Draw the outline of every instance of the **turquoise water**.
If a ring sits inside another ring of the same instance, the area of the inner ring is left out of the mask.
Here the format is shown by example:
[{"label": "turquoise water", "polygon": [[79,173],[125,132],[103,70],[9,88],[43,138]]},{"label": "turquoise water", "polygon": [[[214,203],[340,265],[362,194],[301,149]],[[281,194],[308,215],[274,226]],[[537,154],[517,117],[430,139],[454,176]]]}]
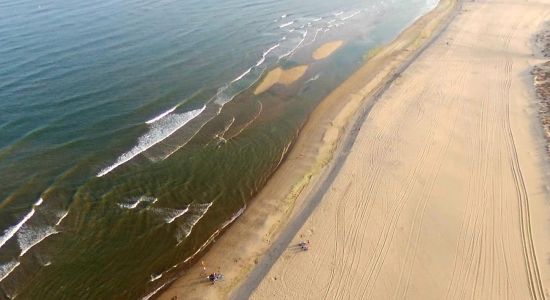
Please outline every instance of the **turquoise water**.
[{"label": "turquoise water", "polygon": [[[208,242],[236,219],[278,166],[312,109],[335,87],[361,65],[365,53],[370,49],[391,40],[404,28],[437,4],[432,0],[391,1],[369,0],[320,1],[306,0],[218,1],[0,1],[0,298],[37,299],[132,299],[145,298],[183,272]],[[254,96],[252,91],[263,74],[277,66],[289,67],[302,64],[311,66],[302,79],[289,86],[276,86],[264,94]],[[325,61],[313,61],[310,54],[323,42],[344,39],[344,47]]]}]

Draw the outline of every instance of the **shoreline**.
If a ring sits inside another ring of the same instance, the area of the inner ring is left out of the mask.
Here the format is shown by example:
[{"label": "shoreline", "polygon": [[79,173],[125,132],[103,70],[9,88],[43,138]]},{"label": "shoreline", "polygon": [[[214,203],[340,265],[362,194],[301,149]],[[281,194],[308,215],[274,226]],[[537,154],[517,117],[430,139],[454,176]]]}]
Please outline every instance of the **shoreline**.
[{"label": "shoreline", "polygon": [[538,102],[528,74],[532,67],[540,62],[529,42],[550,11],[538,3],[489,1],[462,2],[462,8],[447,30],[399,76],[369,113],[368,119],[359,121],[355,143],[319,201],[319,205],[291,236],[285,245],[295,245],[302,240],[311,240],[311,250],[304,254],[286,247],[268,269],[263,280],[247,294],[253,299],[309,298],[340,299],[431,299],[454,298],[504,299],[508,298],[543,299],[550,297],[550,272],[549,268],[550,244],[548,164],[538,117]]},{"label": "shoreline", "polygon": [[[201,259],[205,264],[208,272],[222,272],[225,276],[225,282],[210,288],[210,284],[202,280],[204,275],[201,264],[197,262],[181,276],[165,286],[157,299],[226,299],[248,277],[250,270],[256,268],[268,251],[273,248],[273,240],[285,231],[286,227],[310,201],[310,193],[316,190],[331,169],[337,155],[342,154],[342,144],[352,132],[357,130],[355,119],[367,114],[358,112],[373,106],[372,98],[378,96],[391,85],[392,81],[398,78],[403,66],[410,64],[429,43],[431,39],[442,31],[443,23],[450,20],[451,14],[457,11],[457,0],[441,0],[436,8],[419,18],[402,32],[389,44],[377,49],[376,53],[362,66],[322,101],[309,117],[282,163],[244,212],[226,231],[216,242],[208,246],[209,250],[205,252]],[[349,125],[354,123],[354,128],[350,130]],[[348,101],[340,101],[343,97]]]}]

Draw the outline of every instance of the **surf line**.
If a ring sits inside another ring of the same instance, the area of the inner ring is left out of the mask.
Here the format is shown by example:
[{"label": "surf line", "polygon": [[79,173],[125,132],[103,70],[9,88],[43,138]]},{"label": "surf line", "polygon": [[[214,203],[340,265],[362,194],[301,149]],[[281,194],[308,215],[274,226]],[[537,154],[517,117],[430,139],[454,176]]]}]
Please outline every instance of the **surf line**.
[{"label": "surf line", "polygon": [[275,49],[281,45],[278,43],[270,48],[264,52],[261,59],[257,62],[255,66],[257,67],[262,64],[265,60],[268,54]]},{"label": "surf line", "polygon": [[39,198],[39,200],[34,204],[33,205],[31,211],[27,214],[24,217],[20,222],[13,226],[5,230],[3,234],[0,238],[0,248],[2,248],[6,242],[10,240],[20,229],[34,214],[35,212],[35,208],[39,206],[43,203],[43,198]]},{"label": "surf line", "polygon": [[[170,115],[173,118],[163,118],[163,122],[157,123],[144,135],[138,139],[138,144],[128,151],[118,157],[115,163],[101,170],[96,176],[101,177],[107,174],[115,169],[119,166],[129,161],[138,155],[170,136],[182,127],[184,126],[199,115],[206,109],[206,104],[201,108],[180,114]],[[154,138],[157,133],[161,137]]]},{"label": "surf line", "polygon": [[178,104],[166,111],[151,119],[145,122],[147,124],[151,124],[161,119],[165,116],[174,111],[179,105],[180,104]]}]

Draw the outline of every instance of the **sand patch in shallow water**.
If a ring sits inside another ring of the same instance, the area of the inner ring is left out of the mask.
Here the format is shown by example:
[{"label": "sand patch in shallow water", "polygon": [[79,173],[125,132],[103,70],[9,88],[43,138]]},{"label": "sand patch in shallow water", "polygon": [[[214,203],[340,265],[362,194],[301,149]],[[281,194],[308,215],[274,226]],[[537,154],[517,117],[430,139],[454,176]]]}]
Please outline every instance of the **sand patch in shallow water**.
[{"label": "sand patch in shallow water", "polygon": [[276,84],[290,85],[291,84],[302,77],[308,69],[308,65],[302,65],[304,66],[299,66],[286,70],[279,67],[270,71],[264,78],[260,84],[259,84],[254,92],[255,95],[258,95],[266,91]]},{"label": "sand patch in shallow water", "polygon": [[313,59],[318,60],[324,59],[330,56],[331,55],[343,45],[343,41],[339,40],[337,41],[330,42],[324,44],[314,51],[312,55]]}]

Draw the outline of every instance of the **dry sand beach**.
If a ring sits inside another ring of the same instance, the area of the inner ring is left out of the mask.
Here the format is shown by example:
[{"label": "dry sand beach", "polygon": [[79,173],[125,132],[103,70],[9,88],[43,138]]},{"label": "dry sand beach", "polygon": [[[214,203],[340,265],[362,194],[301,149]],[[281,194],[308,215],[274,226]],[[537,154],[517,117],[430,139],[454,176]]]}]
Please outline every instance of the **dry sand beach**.
[{"label": "dry sand beach", "polygon": [[540,131],[534,130],[536,117],[528,74],[533,62],[532,38],[550,16],[550,2],[498,1],[466,2],[448,28],[394,83],[373,108],[363,124],[343,166],[320,204],[295,237],[293,243],[305,238],[311,240],[312,248],[307,254],[288,250],[279,258],[253,295],[253,299],[425,299],[459,298],[490,299],[542,299],[549,297],[548,202]]},{"label": "dry sand beach", "polygon": [[[529,72],[532,66],[540,62],[534,55],[532,39],[550,16],[550,2],[496,1],[455,2],[443,0],[436,9],[418,21],[378,53],[354,75],[331,94],[312,114],[284,163],[243,215],[211,248],[203,258],[208,271],[222,271],[227,279],[215,287],[204,283],[201,264],[197,265],[175,282],[161,295],[160,299],[243,299],[250,297],[254,299],[429,299],[454,298],[499,299],[543,299],[549,296],[550,212],[548,206],[548,173]],[[302,240],[311,240],[311,249],[304,253],[295,246]],[[278,75],[271,85],[281,83]]]}]

